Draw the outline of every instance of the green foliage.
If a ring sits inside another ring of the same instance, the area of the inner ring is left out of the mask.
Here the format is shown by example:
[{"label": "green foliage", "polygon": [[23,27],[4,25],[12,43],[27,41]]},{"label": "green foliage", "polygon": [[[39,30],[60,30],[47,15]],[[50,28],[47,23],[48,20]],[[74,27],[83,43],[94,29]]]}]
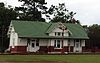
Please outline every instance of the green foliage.
[{"label": "green foliage", "polygon": [[99,36],[100,32],[100,25],[96,24],[93,25],[88,27],[88,31],[89,29],[88,34],[90,38],[91,46],[92,47],[96,48],[94,47],[99,48],[100,48],[100,41],[99,43],[100,39],[100,34]]},{"label": "green foliage", "polygon": [[4,3],[0,3],[0,42],[1,40],[0,45],[0,51],[2,51],[8,47],[7,44],[8,46],[8,42],[7,35],[8,27],[10,23],[11,20],[16,19],[17,14],[16,13],[13,9],[14,8],[9,8],[5,7],[5,4]]},{"label": "green foliage", "polygon": [[[52,21],[50,22],[57,22],[70,23],[79,23],[79,21],[75,20],[74,17],[75,14],[77,14],[72,11],[70,11],[67,9],[66,8],[64,3],[61,3],[60,5],[60,2],[58,6],[51,5],[51,6],[48,10],[46,14],[46,17],[50,20]],[[52,18],[49,16],[51,15],[55,16]]]},{"label": "green foliage", "polygon": [[9,8],[5,7],[4,3],[0,3],[0,20],[1,24],[7,26],[5,25],[9,25],[10,20],[16,19],[17,14],[16,13],[13,9],[14,8]]},{"label": "green foliage", "polygon": [[[25,20],[38,21],[44,21],[46,20],[42,18],[42,12],[41,14],[42,10],[48,9],[46,8],[48,7],[44,6],[45,3],[46,5],[45,0],[19,0],[20,2],[24,2],[22,6],[20,7],[16,7],[15,10],[20,14],[18,16],[20,20]],[[20,12],[21,10],[21,14]]]}]

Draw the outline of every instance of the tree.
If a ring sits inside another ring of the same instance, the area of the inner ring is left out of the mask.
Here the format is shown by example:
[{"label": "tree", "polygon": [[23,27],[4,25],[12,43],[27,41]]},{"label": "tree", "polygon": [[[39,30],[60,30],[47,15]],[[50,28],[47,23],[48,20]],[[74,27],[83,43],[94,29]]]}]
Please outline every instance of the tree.
[{"label": "tree", "polygon": [[[47,19],[51,20],[51,22],[57,22],[70,23],[79,23],[79,21],[74,19],[74,15],[77,14],[72,11],[71,12],[67,9],[66,8],[64,3],[61,3],[60,5],[60,2],[58,6],[51,5],[51,6],[48,10],[47,12],[46,10],[46,14],[45,12]],[[55,16],[52,18],[49,16],[51,15]]]},{"label": "tree", "polygon": [[[41,14],[42,10],[46,10],[47,8],[48,7],[44,6],[45,3],[46,5],[45,0],[19,0],[20,2],[24,2],[22,6],[23,7],[16,7],[15,9],[19,14],[19,16],[18,16],[20,20],[29,20],[34,21],[32,20],[37,21],[44,21],[46,20],[42,18],[42,12]],[[21,10],[21,14],[20,12]]]},{"label": "tree", "polygon": [[90,39],[90,43],[88,45],[92,44],[91,45],[90,47],[93,48],[100,48],[100,41],[99,43],[100,39],[100,34],[99,36],[100,32],[100,25],[96,24],[92,24],[94,25],[88,27],[88,35]]},{"label": "tree", "polygon": [[7,35],[8,27],[10,23],[11,20],[16,19],[17,14],[16,13],[13,9],[14,8],[9,8],[5,7],[5,4],[1,2],[0,5],[0,51],[4,51],[8,46],[5,45],[8,45],[8,40]]}]

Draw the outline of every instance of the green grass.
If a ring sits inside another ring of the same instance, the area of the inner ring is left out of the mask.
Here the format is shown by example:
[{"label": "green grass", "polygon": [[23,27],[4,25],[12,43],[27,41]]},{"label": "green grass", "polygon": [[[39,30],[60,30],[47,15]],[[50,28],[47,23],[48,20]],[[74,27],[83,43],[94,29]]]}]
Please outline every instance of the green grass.
[{"label": "green grass", "polygon": [[25,61],[36,61],[45,62],[52,61],[50,62],[55,61],[68,63],[100,63],[100,55],[0,55],[0,61],[11,61],[18,62],[22,61],[20,62]]}]

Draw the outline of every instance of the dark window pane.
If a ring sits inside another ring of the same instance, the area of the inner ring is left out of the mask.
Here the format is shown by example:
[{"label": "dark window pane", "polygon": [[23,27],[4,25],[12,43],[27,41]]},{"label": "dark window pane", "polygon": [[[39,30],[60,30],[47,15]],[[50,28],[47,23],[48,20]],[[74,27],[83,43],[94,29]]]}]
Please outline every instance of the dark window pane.
[{"label": "dark window pane", "polygon": [[60,48],[60,44],[57,44],[57,48]]},{"label": "dark window pane", "polygon": [[64,36],[64,33],[62,33],[62,36]]},{"label": "dark window pane", "polygon": [[58,36],[62,35],[60,34],[62,33],[58,32]]},{"label": "dark window pane", "polygon": [[56,49],[56,39],[54,42],[54,46]]},{"label": "dark window pane", "polygon": [[57,48],[60,48],[60,40],[57,40]]},{"label": "dark window pane", "polygon": [[55,37],[57,33],[55,31]]},{"label": "dark window pane", "polygon": [[36,46],[39,46],[39,42],[36,42]]},{"label": "dark window pane", "polygon": [[34,47],[34,43],[32,43],[32,47]]},{"label": "dark window pane", "polygon": [[77,42],[79,42],[79,39],[74,40]]}]

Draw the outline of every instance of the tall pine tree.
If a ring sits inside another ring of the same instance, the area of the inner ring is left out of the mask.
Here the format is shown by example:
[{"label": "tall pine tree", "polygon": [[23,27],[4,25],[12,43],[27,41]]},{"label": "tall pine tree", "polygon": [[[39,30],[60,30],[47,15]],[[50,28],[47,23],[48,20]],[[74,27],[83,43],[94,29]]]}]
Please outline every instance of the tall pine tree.
[{"label": "tall pine tree", "polygon": [[[45,19],[42,18],[42,11],[47,9],[47,6],[46,8],[45,3],[46,5],[45,0],[19,0],[17,1],[24,2],[22,6],[20,7],[16,7],[15,9],[19,14],[18,18],[21,20],[29,20],[34,21],[32,20],[37,21],[43,21],[44,23]],[[21,11],[21,12],[20,13],[20,11]]]},{"label": "tall pine tree", "polygon": [[9,25],[11,20],[16,19],[17,14],[16,13],[13,9],[14,8],[9,8],[5,7],[5,4],[4,3],[0,3],[0,52],[3,52],[8,46],[8,42],[7,33]]}]

